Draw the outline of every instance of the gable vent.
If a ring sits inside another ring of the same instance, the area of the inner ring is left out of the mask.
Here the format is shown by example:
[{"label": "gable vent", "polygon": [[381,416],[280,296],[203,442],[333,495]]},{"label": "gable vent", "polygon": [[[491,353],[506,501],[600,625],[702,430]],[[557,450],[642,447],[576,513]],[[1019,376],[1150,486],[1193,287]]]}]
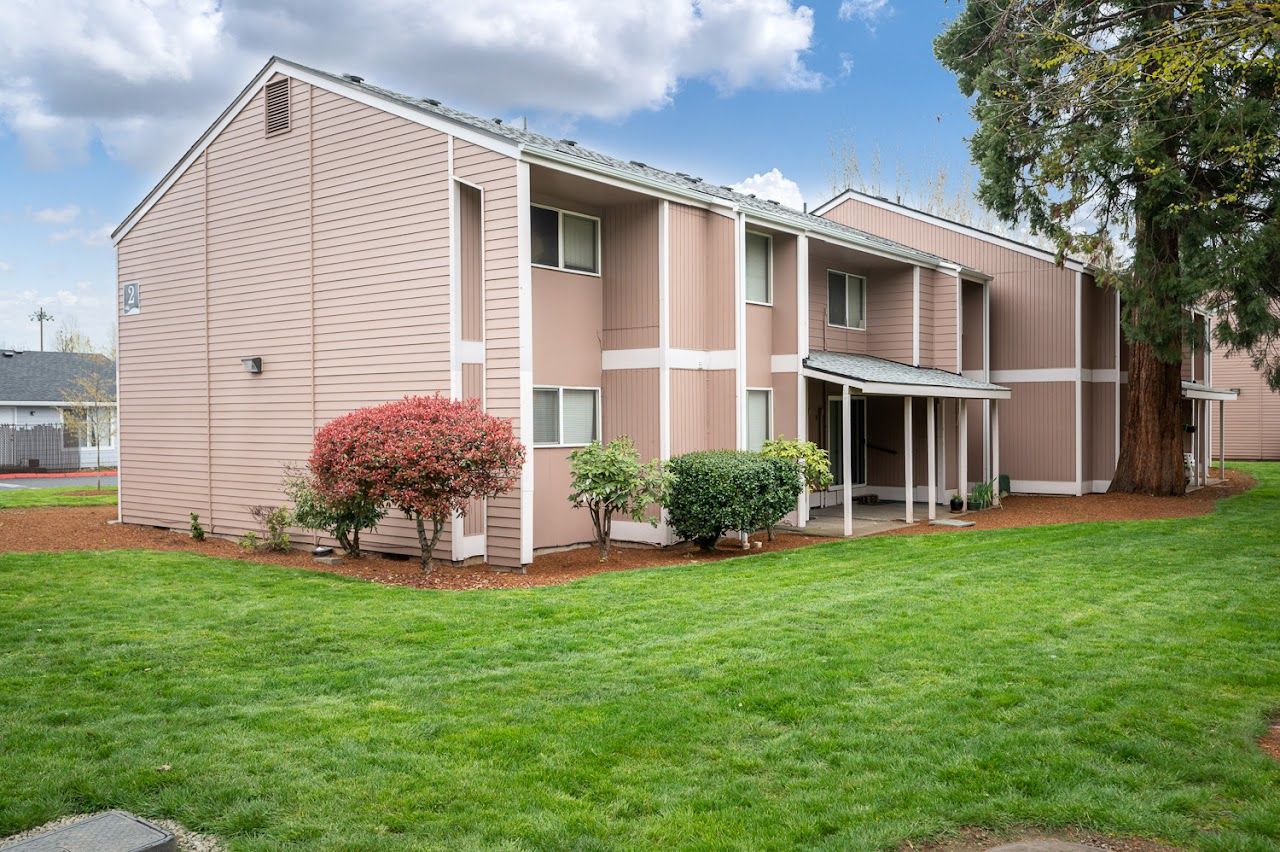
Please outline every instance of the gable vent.
[{"label": "gable vent", "polygon": [[265,131],[268,136],[288,131],[290,127],[290,80],[286,78],[268,83],[266,89]]}]

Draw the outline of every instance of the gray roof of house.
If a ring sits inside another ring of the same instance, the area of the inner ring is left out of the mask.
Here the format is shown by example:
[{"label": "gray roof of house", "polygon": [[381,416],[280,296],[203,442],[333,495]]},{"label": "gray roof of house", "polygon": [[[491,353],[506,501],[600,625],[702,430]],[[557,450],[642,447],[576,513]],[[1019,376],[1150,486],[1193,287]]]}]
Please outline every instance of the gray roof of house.
[{"label": "gray roof of house", "polygon": [[100,354],[0,350],[0,404],[16,402],[66,402],[68,394],[75,394],[80,377],[97,375],[102,377],[111,396],[115,397],[115,363],[110,359]]},{"label": "gray roof of house", "polygon": [[657,183],[679,193],[698,193],[738,207],[746,212],[780,220],[797,228],[919,259],[928,263],[959,265],[939,256],[854,228],[768,200],[737,192],[726,186],[709,183],[695,176],[665,170],[637,161],[626,161],[583,147],[568,139],[556,139],[508,124],[502,120],[482,118],[450,107],[430,98],[415,97],[376,86],[362,80],[309,67],[287,60],[280,61],[347,86],[352,86],[423,112],[433,114],[503,139],[534,152],[546,152],[556,157],[576,161],[586,168],[602,168],[647,182]]},{"label": "gray roof of house", "polygon": [[868,355],[815,351],[805,358],[804,365],[808,368],[862,382],[965,390],[1002,392],[1009,390],[999,385],[969,378],[959,374],[933,368],[919,367]]}]

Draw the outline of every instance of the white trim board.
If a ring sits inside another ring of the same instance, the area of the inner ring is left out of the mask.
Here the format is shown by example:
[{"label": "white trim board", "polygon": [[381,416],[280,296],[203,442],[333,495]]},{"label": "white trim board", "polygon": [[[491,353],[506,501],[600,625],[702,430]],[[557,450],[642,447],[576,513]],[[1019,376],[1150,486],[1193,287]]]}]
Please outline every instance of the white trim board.
[{"label": "white trim board", "polygon": [[867,395],[910,397],[916,397],[998,399],[1009,399],[1012,392],[1006,389],[998,390],[975,389],[933,385],[912,385],[870,382],[852,379],[832,373],[807,368],[802,371],[803,376],[849,387]]},{"label": "white trim board", "polygon": [[[703,351],[671,348],[666,350],[668,369],[703,370],[736,370],[738,365],[738,350],[721,350]],[[602,370],[659,369],[663,366],[662,360],[663,350],[659,348],[604,350],[601,354]]]},{"label": "white trim board", "polygon": [[[851,189],[846,189],[828,201],[816,207],[811,211],[814,215],[823,216],[832,209],[847,200],[855,200],[876,208],[895,213],[914,220],[934,225],[950,231],[968,236],[1024,254],[1056,265],[1056,258],[1052,252],[1012,240],[920,211]],[[1087,271],[1083,263],[1066,257],[1062,265],[1067,269],[1082,272]]]}]

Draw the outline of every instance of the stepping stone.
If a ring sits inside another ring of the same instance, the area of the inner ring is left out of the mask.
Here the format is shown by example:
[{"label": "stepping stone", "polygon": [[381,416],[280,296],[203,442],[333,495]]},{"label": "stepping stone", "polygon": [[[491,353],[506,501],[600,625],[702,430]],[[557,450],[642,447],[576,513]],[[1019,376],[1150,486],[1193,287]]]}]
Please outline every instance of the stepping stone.
[{"label": "stepping stone", "polygon": [[989,848],[988,852],[1105,852],[1102,848],[1057,840],[1027,840]]},{"label": "stepping stone", "polygon": [[963,520],[943,518],[930,521],[929,524],[933,525],[949,527],[970,527],[975,526],[975,522]]},{"label": "stepping stone", "polygon": [[2,846],[4,852],[176,852],[176,840],[173,834],[140,818],[122,811],[111,811],[78,820],[42,833],[12,845]]}]

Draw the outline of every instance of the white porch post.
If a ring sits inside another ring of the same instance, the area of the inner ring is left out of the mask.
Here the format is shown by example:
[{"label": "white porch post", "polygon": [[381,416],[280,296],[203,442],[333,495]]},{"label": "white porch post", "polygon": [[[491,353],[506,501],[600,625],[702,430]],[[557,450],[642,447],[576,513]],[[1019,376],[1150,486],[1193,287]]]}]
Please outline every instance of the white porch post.
[{"label": "white porch post", "polygon": [[1000,506],[1000,495],[999,488],[1000,468],[999,431],[998,400],[992,399],[990,403],[991,425],[991,446],[992,468],[993,498],[993,505]]},{"label": "white porch post", "polygon": [[1204,410],[1205,406],[1203,400],[1196,400],[1193,406],[1194,416],[1193,420],[1196,428],[1194,444],[1194,483],[1199,486],[1204,486],[1204,442],[1205,438],[1204,419]]},{"label": "white porch post", "polygon": [[842,487],[843,509],[843,527],[845,537],[851,536],[853,532],[853,514],[852,505],[851,458],[852,434],[850,419],[851,411],[851,400],[848,386],[841,386],[842,425]]},{"label": "white porch post", "polygon": [[962,497],[963,507],[967,512],[968,506],[967,497],[968,481],[967,422],[967,400],[961,397],[958,401],[958,437],[957,441],[958,451],[958,487]]},{"label": "white porch post", "polygon": [[1218,407],[1219,421],[1218,435],[1220,470],[1220,477],[1224,482],[1226,477],[1225,442],[1225,404],[1223,400],[1218,400]]},{"label": "white porch post", "polygon": [[903,398],[904,408],[904,449],[905,463],[904,480],[905,502],[905,520],[908,525],[914,523],[914,511],[913,500],[914,494],[913,471],[913,425],[912,421],[913,409],[913,399],[909,396]]},{"label": "white porch post", "polygon": [[1200,455],[1201,479],[1201,486],[1207,485],[1209,474],[1211,470],[1211,430],[1210,426],[1211,416],[1211,410],[1208,399],[1200,402],[1201,418],[1200,440],[1202,451]]},{"label": "white porch post", "polygon": [[936,520],[937,487],[936,402],[935,397],[927,397],[926,402],[927,460],[928,475],[927,498],[928,502],[927,516],[930,521]]}]

